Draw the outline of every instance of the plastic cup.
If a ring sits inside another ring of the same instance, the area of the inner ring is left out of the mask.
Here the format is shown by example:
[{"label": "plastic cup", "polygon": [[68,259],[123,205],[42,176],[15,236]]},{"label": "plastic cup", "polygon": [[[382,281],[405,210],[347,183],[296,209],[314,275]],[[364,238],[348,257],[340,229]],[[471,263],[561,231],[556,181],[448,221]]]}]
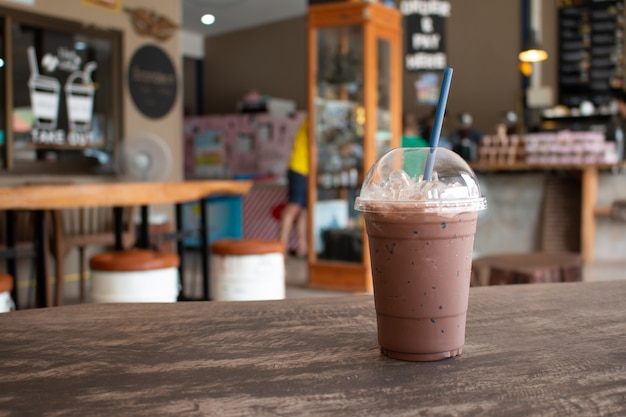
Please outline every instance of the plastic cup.
[{"label": "plastic cup", "polygon": [[424,181],[423,176],[430,148],[397,148],[387,153],[372,166],[365,178],[360,195],[355,202],[355,208],[363,213],[369,245],[377,324],[378,341],[382,352],[392,358],[411,361],[433,361],[461,355],[465,341],[465,326],[468,303],[474,238],[479,210],[486,209],[486,199],[481,195],[477,179],[472,169],[458,154],[443,148],[437,148],[431,181]]}]

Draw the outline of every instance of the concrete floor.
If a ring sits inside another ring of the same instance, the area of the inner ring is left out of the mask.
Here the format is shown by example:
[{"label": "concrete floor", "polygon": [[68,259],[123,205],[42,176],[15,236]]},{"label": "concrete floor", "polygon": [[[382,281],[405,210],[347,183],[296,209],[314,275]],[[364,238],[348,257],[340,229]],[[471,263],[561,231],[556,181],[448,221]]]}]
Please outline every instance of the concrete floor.
[{"label": "concrete floor", "polygon": [[[308,288],[307,281],[307,263],[305,259],[291,257],[287,257],[285,264],[286,298],[295,298],[337,296],[351,295],[351,292],[322,290]],[[186,254],[185,262],[186,266],[185,281],[185,295],[196,298],[200,298],[202,293],[201,269],[198,252],[191,251]],[[20,270],[20,276],[24,278],[30,275],[30,279],[21,279],[19,290],[20,308],[28,308],[34,305],[33,269],[30,263],[22,263]],[[80,304],[78,274],[67,274],[64,286],[64,305]],[[89,292],[90,288],[90,279],[86,280],[87,303],[92,302]],[[78,261],[70,256],[65,262],[70,267]]]},{"label": "concrete floor", "polygon": [[[350,295],[350,292],[321,290],[308,288],[307,273],[307,262],[305,259],[292,257],[286,257],[285,264],[285,298],[325,297]],[[185,263],[187,272],[185,274],[185,294],[190,297],[199,298],[202,294],[202,283],[200,273],[200,258],[198,253],[193,251],[185,254]],[[65,286],[65,304],[75,304],[80,302],[79,297],[79,287],[76,277],[68,277],[69,279]],[[87,281],[87,290],[89,290],[89,281]],[[89,295],[86,302],[91,302]]]},{"label": "concrete floor", "polygon": [[[348,295],[352,293],[341,291],[333,291],[308,288],[307,269],[307,262],[305,259],[288,256],[285,263],[285,297],[289,299],[292,298],[317,297]],[[201,281],[199,273],[200,264],[197,255],[191,252],[185,288],[192,290],[191,294],[198,296],[201,294]]]},{"label": "concrete floor", "polygon": [[588,265],[584,266],[583,271],[583,281],[590,281],[588,282],[600,281],[626,280],[626,259],[624,260],[610,260],[604,261],[600,260]]},{"label": "concrete floor", "polygon": [[[286,298],[324,297],[350,295],[350,292],[312,289],[307,286],[307,260],[289,257],[286,260]],[[583,281],[595,281],[618,280],[626,279],[626,259],[622,261],[597,261],[590,265],[586,265],[583,270]],[[201,296],[202,286],[200,276],[200,265],[197,253],[190,253],[186,259],[187,271],[185,281],[186,294],[196,297]],[[77,275],[69,275],[66,279],[64,305],[80,303]],[[32,279],[20,284],[20,304],[23,309],[33,305],[34,295],[33,286],[28,284]],[[89,292],[89,280],[87,280],[87,292]],[[25,268],[24,273],[32,268]],[[86,302],[91,302],[89,295]]]},{"label": "concrete floor", "polygon": [[[286,258],[286,299],[298,298],[317,297],[342,296],[353,294],[351,292],[314,289],[308,287],[307,274],[307,260],[291,257]],[[626,260],[622,261],[598,261],[591,265],[588,265],[583,268],[583,281],[595,281],[622,280],[626,279]],[[193,288],[195,295],[199,297],[201,293],[201,282],[199,274],[198,263],[191,262],[190,268],[195,268],[188,274],[190,282],[187,284],[187,288]],[[68,286],[66,293],[66,304],[78,303],[78,284],[75,282]]]}]

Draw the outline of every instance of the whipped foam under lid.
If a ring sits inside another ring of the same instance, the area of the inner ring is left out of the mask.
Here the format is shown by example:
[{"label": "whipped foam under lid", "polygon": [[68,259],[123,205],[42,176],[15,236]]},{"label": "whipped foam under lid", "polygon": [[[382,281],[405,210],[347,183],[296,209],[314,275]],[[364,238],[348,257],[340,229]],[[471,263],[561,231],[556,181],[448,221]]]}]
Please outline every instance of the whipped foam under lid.
[{"label": "whipped foam under lid", "polygon": [[478,180],[472,169],[456,152],[443,148],[436,148],[435,159],[431,181],[424,181],[423,176],[427,158],[431,148],[395,148],[384,155],[369,169],[362,186],[360,196],[355,199],[355,210],[367,212],[386,212],[390,211],[421,212],[444,212],[451,213],[482,210],[487,208],[486,198],[481,195]]}]

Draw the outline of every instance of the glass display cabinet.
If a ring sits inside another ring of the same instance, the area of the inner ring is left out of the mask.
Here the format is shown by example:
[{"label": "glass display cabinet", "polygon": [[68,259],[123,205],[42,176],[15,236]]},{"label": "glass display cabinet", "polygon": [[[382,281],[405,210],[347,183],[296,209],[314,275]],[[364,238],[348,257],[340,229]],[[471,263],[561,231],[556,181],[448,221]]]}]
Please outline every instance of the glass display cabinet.
[{"label": "glass display cabinet", "polygon": [[339,2],[311,5],[308,9],[308,99],[310,162],[308,206],[309,228],[308,278],[310,287],[354,291],[372,291],[368,246],[361,217],[353,208],[364,175],[377,158],[389,149],[399,146],[401,131],[402,24],[401,14],[397,9],[373,2]]}]

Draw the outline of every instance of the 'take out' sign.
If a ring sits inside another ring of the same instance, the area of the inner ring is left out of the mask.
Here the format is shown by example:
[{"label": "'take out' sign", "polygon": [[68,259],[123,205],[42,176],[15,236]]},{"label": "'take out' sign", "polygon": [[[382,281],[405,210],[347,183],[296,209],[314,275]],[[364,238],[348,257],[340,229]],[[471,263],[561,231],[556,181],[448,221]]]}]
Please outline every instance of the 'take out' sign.
[{"label": "'take out' sign", "polygon": [[447,58],[445,46],[445,23],[450,14],[451,6],[449,1],[441,0],[401,0],[400,9],[406,20],[405,57],[405,66],[408,71],[433,70],[443,70],[447,65]]}]

